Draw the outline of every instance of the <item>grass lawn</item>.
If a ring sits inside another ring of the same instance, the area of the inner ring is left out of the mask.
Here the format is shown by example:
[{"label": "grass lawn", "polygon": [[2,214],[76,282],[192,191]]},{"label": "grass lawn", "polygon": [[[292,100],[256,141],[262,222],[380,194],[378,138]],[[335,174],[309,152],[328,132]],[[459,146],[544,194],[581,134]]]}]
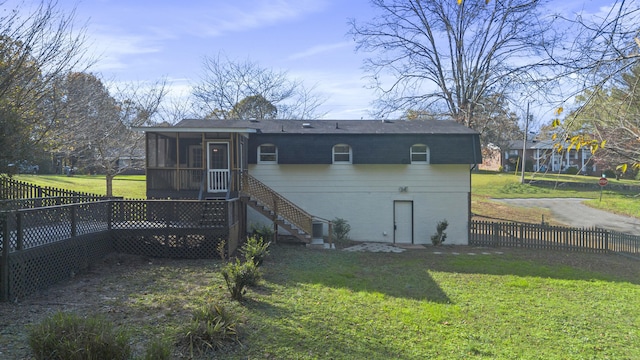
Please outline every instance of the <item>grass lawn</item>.
[{"label": "grass lawn", "polygon": [[620,256],[457,247],[407,251],[399,254],[311,250],[296,246],[276,245],[263,265],[264,278],[258,287],[249,289],[242,304],[231,301],[219,271],[222,262],[217,260],[124,259],[93,270],[93,281],[84,277],[70,281],[71,288],[58,287],[33,303],[46,305],[46,311],[33,307],[26,321],[34,322],[36,317],[58,309],[86,314],[98,313],[131,332],[140,347],[158,336],[174,340],[189,321],[192,310],[207,303],[221,303],[238,316],[242,325],[241,345],[202,358],[240,359],[640,359],[640,263]]},{"label": "grass lawn", "polygon": [[[237,315],[242,326],[241,345],[228,348],[213,355],[193,356],[194,359],[534,359],[638,359],[640,353],[640,262],[617,255],[571,253],[514,249],[445,247],[406,251],[400,254],[310,250],[303,247],[276,245],[263,265],[264,278],[258,287],[249,289],[242,304],[231,300],[220,272],[222,260],[186,260],[152,259],[116,254],[93,266],[90,274],[81,275],[19,304],[0,303],[0,355],[9,354],[9,358],[27,358],[26,325],[36,323],[55,311],[71,311],[81,315],[100,314],[133,335],[137,353],[152,339],[165,338],[173,344],[191,320],[192,311],[205,304],[220,303]],[[597,200],[598,191],[556,190],[517,185],[518,176],[506,174],[473,174],[473,211],[500,211],[490,198],[507,197],[581,196]],[[40,175],[17,177],[24,181],[36,180],[42,185],[94,192],[83,184],[95,181],[95,190],[104,185],[103,177],[50,177]],[[124,190],[118,196],[141,197],[131,190],[136,187],[144,188],[144,177],[119,177]],[[501,216],[522,217],[541,215],[528,210],[502,209]],[[606,194],[628,211],[624,194]],[[174,358],[189,359],[189,354],[175,350]],[[15,353],[7,352],[10,344]]]},{"label": "grass lawn", "polygon": [[[517,221],[539,223],[544,214],[545,221],[550,220],[551,224],[555,224],[549,211],[542,209],[522,209],[510,207],[490,200],[500,198],[586,198],[585,204],[597,208],[616,213],[640,218],[640,193],[636,191],[616,191],[605,188],[600,201],[601,192],[597,189],[574,189],[564,186],[556,189],[526,184],[520,184],[520,176],[512,173],[472,173],[472,213],[493,218],[506,218]],[[546,175],[545,180],[565,182],[596,182],[597,178],[592,177],[563,175]],[[628,185],[640,185],[640,181],[630,180],[622,180],[618,181],[614,179],[610,183],[622,183]],[[526,179],[531,179],[531,175],[527,175]],[[541,175],[536,175],[536,179],[540,179]]]}]

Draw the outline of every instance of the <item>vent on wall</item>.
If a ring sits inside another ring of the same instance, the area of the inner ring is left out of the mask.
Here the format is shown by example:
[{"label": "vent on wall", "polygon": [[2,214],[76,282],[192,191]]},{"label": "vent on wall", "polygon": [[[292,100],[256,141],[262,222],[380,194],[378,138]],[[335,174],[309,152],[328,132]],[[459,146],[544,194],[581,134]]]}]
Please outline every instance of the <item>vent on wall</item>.
[{"label": "vent on wall", "polygon": [[303,123],[302,126],[304,128],[312,128],[312,127],[311,123]]}]

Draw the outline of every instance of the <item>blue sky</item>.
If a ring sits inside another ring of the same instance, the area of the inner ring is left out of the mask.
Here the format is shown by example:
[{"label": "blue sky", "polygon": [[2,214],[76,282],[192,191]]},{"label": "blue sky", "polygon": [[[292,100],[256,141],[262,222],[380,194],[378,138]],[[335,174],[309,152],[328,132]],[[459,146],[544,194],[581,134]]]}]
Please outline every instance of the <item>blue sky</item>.
[{"label": "blue sky", "polygon": [[[374,92],[365,88],[367,82],[361,69],[362,61],[367,54],[355,52],[355,43],[347,34],[349,17],[364,21],[373,18],[374,10],[367,0],[173,0],[58,0],[58,6],[65,10],[76,8],[76,19],[79,25],[86,24],[89,41],[93,54],[99,54],[99,60],[91,71],[101,73],[105,79],[124,82],[137,81],[153,81],[164,77],[168,79],[174,97],[188,93],[190,86],[196,83],[201,75],[203,58],[223,54],[231,59],[241,61],[248,60],[256,62],[263,67],[287,71],[290,78],[302,80],[306,87],[317,86],[316,93],[328,98],[322,110],[327,112],[326,118],[343,119],[367,118]],[[614,0],[566,0],[551,2],[554,11],[576,12],[583,8],[593,10]]]},{"label": "blue sky", "polygon": [[215,57],[220,53],[236,61],[252,60],[263,67],[287,71],[290,77],[304,81],[306,87],[317,86],[316,92],[327,99],[323,108],[329,118],[352,119],[367,118],[369,105],[375,95],[363,87],[366,83],[361,67],[364,54],[356,54],[354,40],[347,35],[347,18],[371,16],[371,8],[366,0],[337,0],[209,1],[199,0],[177,1],[85,0],[80,2],[60,0],[59,5],[70,8],[76,3],[76,17],[79,22],[88,21],[87,28],[92,47],[99,55],[99,61],[91,70],[117,81],[150,81],[164,77],[169,80],[175,94],[186,93],[202,74],[202,63],[205,56]]}]

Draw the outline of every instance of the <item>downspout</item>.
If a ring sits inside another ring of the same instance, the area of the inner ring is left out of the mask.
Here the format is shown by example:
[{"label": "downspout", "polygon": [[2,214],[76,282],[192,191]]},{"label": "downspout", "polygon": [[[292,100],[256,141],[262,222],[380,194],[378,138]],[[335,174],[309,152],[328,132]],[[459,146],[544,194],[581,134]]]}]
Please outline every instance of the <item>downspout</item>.
[{"label": "downspout", "polygon": [[472,183],[471,185],[472,179],[472,173],[476,168],[479,162],[477,156],[478,155],[475,150],[477,145],[479,146],[479,144],[476,144],[476,136],[472,136],[472,141],[473,157],[474,165],[470,168],[469,179],[468,203],[468,209],[467,232],[467,246],[471,238],[471,228],[472,208],[471,189]]}]

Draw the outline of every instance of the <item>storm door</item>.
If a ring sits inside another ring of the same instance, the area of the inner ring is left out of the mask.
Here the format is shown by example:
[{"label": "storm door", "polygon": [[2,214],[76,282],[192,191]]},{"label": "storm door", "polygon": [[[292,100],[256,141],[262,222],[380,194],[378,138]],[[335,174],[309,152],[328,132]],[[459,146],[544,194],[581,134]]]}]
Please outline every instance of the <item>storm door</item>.
[{"label": "storm door", "polygon": [[228,191],[229,185],[230,170],[229,167],[229,158],[228,143],[218,143],[210,142],[208,145],[207,159],[208,165],[208,192],[224,192]]},{"label": "storm door", "polygon": [[405,244],[413,244],[413,201],[394,201],[394,243]]}]

